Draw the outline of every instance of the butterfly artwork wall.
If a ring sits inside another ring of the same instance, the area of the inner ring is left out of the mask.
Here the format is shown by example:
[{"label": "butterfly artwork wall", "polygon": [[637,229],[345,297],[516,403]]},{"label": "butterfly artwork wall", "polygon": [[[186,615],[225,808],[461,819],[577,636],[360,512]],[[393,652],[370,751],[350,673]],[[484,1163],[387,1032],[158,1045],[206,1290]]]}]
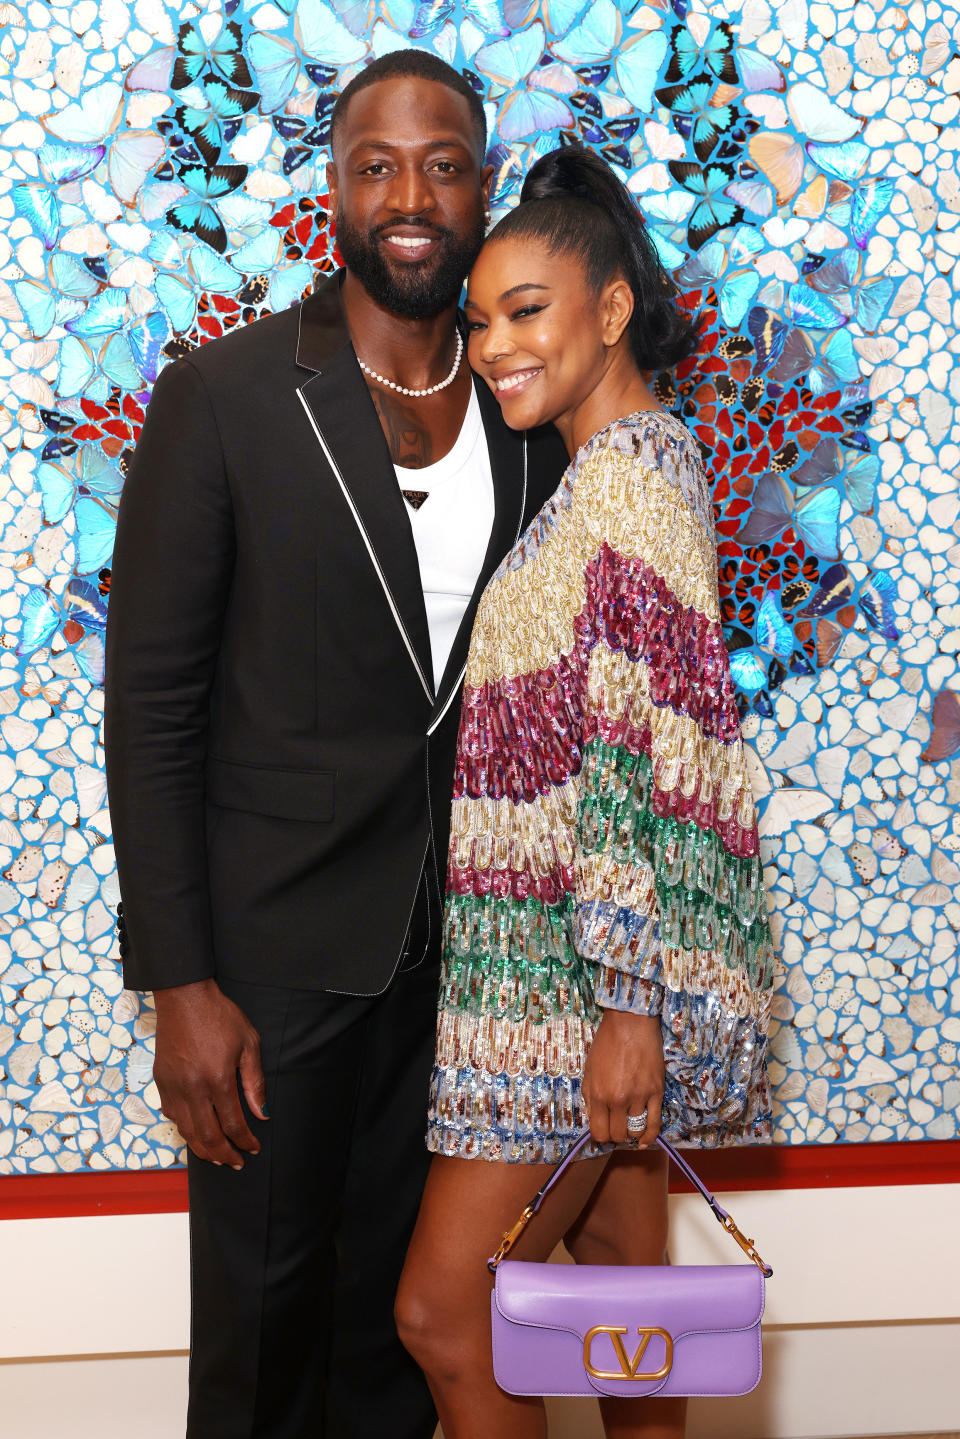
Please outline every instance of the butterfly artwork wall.
[{"label": "butterfly artwork wall", "polygon": [[776,1143],[952,1138],[958,1109],[960,873],[960,551],[955,534],[960,446],[956,273],[960,237],[958,12],[879,5],[808,7],[749,0],[225,0],[80,0],[65,4],[0,4],[0,771],[0,1175],[171,1166],[183,1160],[180,1138],[161,1114],[151,1071],[155,1014],[149,1000],[123,990],[113,924],[117,888],[101,750],[103,652],[114,530],[126,470],[158,372],[174,357],[301,299],[335,263],[324,177],[336,93],[370,58],[407,45],[433,50],[464,74],[488,107],[494,219],[516,203],[524,175],[538,155],[575,140],[596,148],[626,181],[688,306],[704,317],[700,351],[674,374],[655,376],[657,394],[697,438],[714,490],[721,608],[756,796],[779,962],[770,1053]]}]

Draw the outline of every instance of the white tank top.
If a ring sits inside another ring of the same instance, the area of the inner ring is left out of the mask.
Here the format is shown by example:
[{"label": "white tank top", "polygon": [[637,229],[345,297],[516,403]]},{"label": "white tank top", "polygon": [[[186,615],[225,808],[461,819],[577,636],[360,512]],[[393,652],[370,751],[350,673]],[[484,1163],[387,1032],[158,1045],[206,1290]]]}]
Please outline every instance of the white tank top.
[{"label": "white tank top", "polygon": [[462,428],[451,450],[435,464],[418,469],[394,466],[401,490],[411,495],[407,508],[417,552],[430,635],[435,690],[439,685],[457,632],[480,575],[493,524],[495,504],[489,455],[477,393],[471,384],[470,397]]}]

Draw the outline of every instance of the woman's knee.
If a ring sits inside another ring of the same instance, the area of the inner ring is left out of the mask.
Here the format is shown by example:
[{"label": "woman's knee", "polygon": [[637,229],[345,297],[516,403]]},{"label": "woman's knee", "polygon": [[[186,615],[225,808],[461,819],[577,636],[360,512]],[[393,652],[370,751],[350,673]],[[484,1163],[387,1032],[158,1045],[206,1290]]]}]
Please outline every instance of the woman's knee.
[{"label": "woman's knee", "polygon": [[[455,1380],[462,1376],[475,1361],[473,1336],[477,1327],[473,1316],[461,1309],[451,1310],[451,1290],[439,1287],[434,1276],[421,1283],[415,1274],[405,1273],[398,1290],[394,1310],[397,1333],[403,1345],[428,1376],[443,1380]],[[485,1332],[488,1348],[490,1336]]]}]

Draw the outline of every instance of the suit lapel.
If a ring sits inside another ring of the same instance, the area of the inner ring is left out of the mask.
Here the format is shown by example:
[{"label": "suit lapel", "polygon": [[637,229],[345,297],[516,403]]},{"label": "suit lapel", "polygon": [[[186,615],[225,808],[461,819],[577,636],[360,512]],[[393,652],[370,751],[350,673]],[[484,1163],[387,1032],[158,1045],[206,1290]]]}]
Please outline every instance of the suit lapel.
[{"label": "suit lapel", "polygon": [[474,376],[473,381],[480,405],[490,460],[495,502],[495,515],[488,546],[477,584],[459,627],[438,689],[428,731],[432,733],[442,720],[462,683],[473,624],[480,598],[492,573],[519,537],[524,522],[527,503],[527,439],[524,433],[510,430],[503,421],[499,405],[484,382]]},{"label": "suit lapel", "polygon": [[298,388],[298,395],[315,436],[357,526],[401,638],[429,702],[434,702],[430,640],[418,561],[411,528],[381,425],[350,341],[340,301],[341,272],[334,275],[301,305],[297,363],[313,373]]}]

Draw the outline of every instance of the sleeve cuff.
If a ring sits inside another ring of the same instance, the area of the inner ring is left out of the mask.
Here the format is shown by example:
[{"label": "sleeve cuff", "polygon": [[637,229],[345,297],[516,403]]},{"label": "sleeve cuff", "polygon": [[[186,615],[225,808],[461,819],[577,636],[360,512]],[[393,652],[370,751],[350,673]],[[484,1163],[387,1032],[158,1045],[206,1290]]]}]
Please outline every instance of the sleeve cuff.
[{"label": "sleeve cuff", "polygon": [[649,979],[600,964],[595,971],[594,992],[598,1004],[603,1008],[647,1016],[659,1016],[662,1010],[664,997],[664,985]]}]

